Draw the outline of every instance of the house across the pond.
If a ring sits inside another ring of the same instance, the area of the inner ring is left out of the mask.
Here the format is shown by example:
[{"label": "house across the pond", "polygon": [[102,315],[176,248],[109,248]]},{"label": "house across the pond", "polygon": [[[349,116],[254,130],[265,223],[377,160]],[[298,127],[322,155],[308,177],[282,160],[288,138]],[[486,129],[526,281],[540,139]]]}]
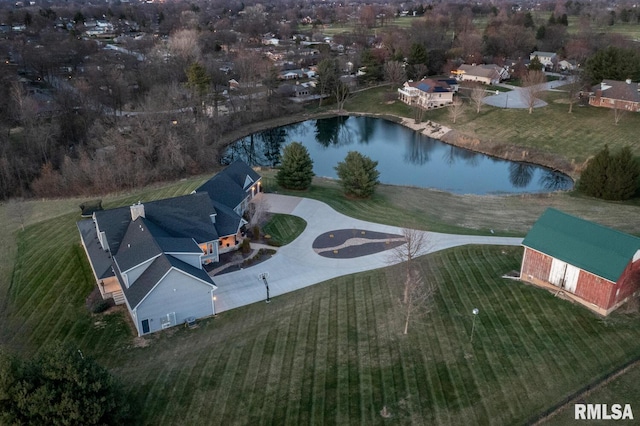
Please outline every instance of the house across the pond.
[{"label": "house across the pond", "polygon": [[261,189],[261,177],[245,163],[239,161],[232,164],[209,180],[189,195],[135,204],[130,206],[94,212],[92,218],[78,222],[81,239],[103,299],[113,298],[115,304],[126,304],[138,334],[142,335],[183,323],[188,318],[200,318],[215,314],[214,298],[215,284],[204,268],[206,264],[219,261],[219,254],[237,249],[244,238],[243,226],[247,223],[243,218],[251,200]]},{"label": "house across the pond", "polygon": [[556,291],[562,291],[570,298],[603,315],[607,315],[640,291],[640,238],[578,218],[549,207],[533,226],[522,243],[525,248],[520,275],[522,280]]}]

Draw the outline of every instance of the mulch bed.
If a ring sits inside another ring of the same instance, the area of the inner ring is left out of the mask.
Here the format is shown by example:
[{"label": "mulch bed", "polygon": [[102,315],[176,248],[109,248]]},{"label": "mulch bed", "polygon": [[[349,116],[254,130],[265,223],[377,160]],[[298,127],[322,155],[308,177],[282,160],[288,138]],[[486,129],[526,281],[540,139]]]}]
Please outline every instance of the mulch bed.
[{"label": "mulch bed", "polygon": [[324,252],[318,253],[321,256],[329,258],[342,259],[347,259],[359,257],[377,253],[392,249],[405,243],[402,241],[392,241],[390,242],[377,242],[367,243],[349,246],[336,250],[329,250]]},{"label": "mulch bed", "polygon": [[317,237],[311,246],[315,249],[320,249],[338,246],[344,243],[349,239],[354,238],[372,239],[375,240],[382,239],[403,238],[402,235],[391,234],[357,229],[341,229],[324,233]]}]

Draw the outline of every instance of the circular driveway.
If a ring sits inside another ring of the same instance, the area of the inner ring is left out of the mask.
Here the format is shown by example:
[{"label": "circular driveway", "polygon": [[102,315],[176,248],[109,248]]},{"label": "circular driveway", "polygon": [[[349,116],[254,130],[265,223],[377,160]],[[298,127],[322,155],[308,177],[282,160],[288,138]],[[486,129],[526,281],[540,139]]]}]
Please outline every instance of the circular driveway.
[{"label": "circular driveway", "polygon": [[[291,243],[278,249],[277,253],[268,260],[255,266],[213,277],[216,287],[216,311],[221,312],[267,299],[264,282],[258,276],[263,273],[268,273],[268,283],[271,297],[293,291],[334,278],[341,276],[385,267],[398,262],[386,251],[379,252],[351,258],[332,258],[320,256],[313,248],[314,241],[323,234],[338,229],[358,230],[383,234],[402,235],[402,228],[363,221],[340,214],[324,203],[310,199],[273,194],[262,194],[266,199],[270,212],[296,215],[306,220],[307,226],[300,236]],[[472,244],[521,245],[522,238],[459,235],[425,232],[428,245],[421,255],[457,246]]]}]

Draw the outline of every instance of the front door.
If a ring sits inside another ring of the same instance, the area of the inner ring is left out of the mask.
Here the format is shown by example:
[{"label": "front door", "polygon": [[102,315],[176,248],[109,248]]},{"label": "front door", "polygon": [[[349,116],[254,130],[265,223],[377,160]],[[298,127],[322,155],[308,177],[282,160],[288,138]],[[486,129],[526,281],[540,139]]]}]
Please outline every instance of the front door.
[{"label": "front door", "polygon": [[143,320],[142,321],[142,328],[143,334],[148,333],[149,333],[150,330],[149,325],[149,320],[147,319]]}]

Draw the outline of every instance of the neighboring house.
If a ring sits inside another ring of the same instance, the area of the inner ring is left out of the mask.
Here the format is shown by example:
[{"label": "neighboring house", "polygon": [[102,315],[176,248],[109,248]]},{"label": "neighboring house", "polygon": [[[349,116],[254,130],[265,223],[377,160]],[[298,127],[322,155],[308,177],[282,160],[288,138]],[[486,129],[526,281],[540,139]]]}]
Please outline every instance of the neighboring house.
[{"label": "neighboring house", "polygon": [[578,65],[576,61],[569,60],[565,59],[564,59],[558,62],[558,68],[562,71],[573,71],[577,69]]},{"label": "neighboring house", "polygon": [[278,93],[284,96],[296,98],[303,98],[312,95],[313,89],[311,85],[307,83],[301,84],[282,84],[278,89]]},{"label": "neighboring house", "polygon": [[238,248],[244,236],[242,228],[247,222],[242,218],[250,200],[260,191],[261,177],[243,162],[235,162],[188,195],[94,212],[92,218],[78,222],[82,242],[103,299],[113,298],[116,304],[126,304],[139,336],[183,323],[188,317],[200,318],[214,314],[213,296],[216,286],[202,265],[220,261],[219,254]]},{"label": "neighboring house", "polygon": [[315,71],[307,69],[297,69],[295,70],[283,71],[279,73],[278,78],[281,80],[290,80],[307,78],[311,78],[315,77],[316,73]]},{"label": "neighboring house", "polygon": [[406,82],[403,87],[398,89],[398,95],[400,100],[406,104],[419,106],[425,109],[429,109],[446,106],[453,103],[454,90],[445,82],[431,79],[423,79],[416,82],[410,81]]},{"label": "neighboring house", "polygon": [[530,54],[530,60],[533,60],[537,56],[542,65],[546,68],[553,68],[558,61],[556,53],[553,52],[535,51]]},{"label": "neighboring house", "polygon": [[562,291],[570,298],[603,315],[607,315],[640,290],[640,238],[635,237],[567,214],[549,207],[533,226],[522,243],[525,248],[520,275],[520,279],[552,290]]},{"label": "neighboring house", "polygon": [[459,81],[464,81],[479,82],[483,84],[492,85],[497,84],[504,80],[508,79],[510,77],[508,69],[494,64],[473,65],[461,64],[457,70],[452,71],[452,75]]},{"label": "neighboring house", "polygon": [[634,83],[629,79],[625,81],[605,80],[592,88],[592,92],[589,97],[589,104],[596,107],[601,107],[625,110],[636,112],[640,111],[640,89],[637,83]]}]

